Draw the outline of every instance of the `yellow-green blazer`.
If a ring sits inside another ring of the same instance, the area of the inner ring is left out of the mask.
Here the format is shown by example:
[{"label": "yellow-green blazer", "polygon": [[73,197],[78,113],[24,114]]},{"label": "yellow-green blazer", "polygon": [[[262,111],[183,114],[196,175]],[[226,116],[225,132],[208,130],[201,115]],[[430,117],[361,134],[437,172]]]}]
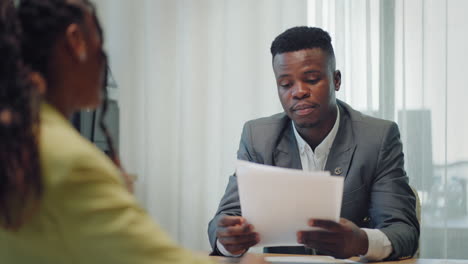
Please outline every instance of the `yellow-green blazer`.
[{"label": "yellow-green blazer", "polygon": [[150,263],[210,263],[210,259],[196,256],[174,244],[165,233],[151,219],[144,210],[140,208],[132,195],[125,189],[118,170],[108,158],[91,143],[82,137],[56,109],[49,105],[43,103],[41,110],[40,139],[39,143],[42,174],[45,191],[40,203],[39,210],[31,217],[19,231],[13,232],[0,229],[0,264],[45,264],[64,263],[68,264],[81,263],[91,264]]}]

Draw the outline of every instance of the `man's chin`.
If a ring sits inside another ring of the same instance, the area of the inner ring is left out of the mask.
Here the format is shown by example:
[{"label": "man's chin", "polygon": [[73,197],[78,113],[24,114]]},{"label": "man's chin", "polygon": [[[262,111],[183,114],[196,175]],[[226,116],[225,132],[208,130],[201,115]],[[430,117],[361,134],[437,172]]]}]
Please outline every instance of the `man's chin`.
[{"label": "man's chin", "polygon": [[318,126],[319,122],[317,120],[316,122],[310,121],[294,121],[295,124],[297,128],[304,128],[302,129],[309,128],[313,128]]}]

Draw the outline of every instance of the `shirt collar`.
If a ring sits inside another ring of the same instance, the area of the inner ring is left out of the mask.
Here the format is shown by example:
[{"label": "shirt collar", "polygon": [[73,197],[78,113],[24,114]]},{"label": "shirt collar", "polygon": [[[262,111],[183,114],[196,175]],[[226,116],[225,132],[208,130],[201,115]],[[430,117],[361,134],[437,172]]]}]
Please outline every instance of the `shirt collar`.
[{"label": "shirt collar", "polygon": [[[338,106],[337,107],[337,117],[334,125],[330,132],[328,134],[320,144],[316,147],[315,152],[316,155],[328,155],[334,141],[339,127],[340,119],[340,112]],[[302,138],[295,127],[294,122],[291,120],[292,125],[296,140],[297,141],[300,154],[302,154],[305,152],[307,147],[311,149],[312,150],[305,140]]]}]

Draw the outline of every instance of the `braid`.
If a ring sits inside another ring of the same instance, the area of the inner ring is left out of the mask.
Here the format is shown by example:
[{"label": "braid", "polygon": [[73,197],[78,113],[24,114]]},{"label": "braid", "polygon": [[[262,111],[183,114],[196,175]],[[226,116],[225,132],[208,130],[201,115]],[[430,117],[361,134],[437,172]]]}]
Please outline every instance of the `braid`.
[{"label": "braid", "polygon": [[24,218],[31,214],[33,209],[42,193],[42,188],[37,140],[39,116],[37,89],[30,83],[27,69],[23,66],[20,49],[20,28],[15,16],[15,12],[12,1],[1,1],[0,8],[0,62],[0,194],[0,226],[7,229],[18,229]]},{"label": "braid", "polygon": [[112,138],[108,129],[105,123],[105,118],[107,114],[108,108],[108,89],[107,91],[108,84],[109,72],[109,68],[106,68],[105,75],[104,79],[105,81],[103,88],[103,101],[101,114],[99,118],[99,126],[105,137],[107,145],[108,145],[108,154],[113,161],[120,167],[120,161],[118,161],[117,152],[114,146],[114,144]]},{"label": "braid", "polygon": [[[19,16],[22,26],[24,32],[22,49],[25,62],[32,67],[32,69],[41,73],[48,79],[51,73],[48,72],[48,63],[54,44],[58,38],[66,29],[71,23],[81,23],[84,19],[84,13],[82,7],[74,4],[70,4],[68,0],[21,0],[19,10]],[[110,151],[109,155],[114,161],[118,160],[112,139],[104,122],[108,103],[106,82],[103,86],[103,110],[101,113],[99,125],[105,136]],[[81,0],[84,5],[95,11],[95,7],[87,0]],[[94,18],[99,31],[102,35],[102,30],[96,18]],[[107,62],[107,56],[105,55]]]},{"label": "braid", "polygon": [[[118,156],[118,152],[116,149],[109,131],[105,123],[105,119],[107,114],[109,101],[108,98],[108,93],[110,69],[108,65],[107,65],[105,72],[103,88],[102,93],[103,91],[103,100],[101,108],[102,110],[99,119],[99,126],[104,135],[106,140],[106,144],[108,145],[108,155],[121,170],[122,168]],[[103,31],[99,22],[95,16],[95,20],[97,28],[100,33],[102,37]],[[107,54],[103,51],[103,55],[107,64],[108,60]],[[92,3],[87,3],[90,5]]]},{"label": "braid", "polygon": [[[84,18],[84,11],[80,6],[68,3],[68,0],[22,0],[16,15],[12,0],[1,0],[0,5],[0,67],[0,212],[0,226],[6,229],[15,230],[19,229],[27,218],[33,214],[43,194],[38,145],[39,117],[39,96],[37,90],[30,81],[30,70],[41,73],[47,80],[49,76],[48,64],[54,45],[58,38],[71,23],[80,23]],[[81,0],[85,5],[94,8],[87,0]],[[109,144],[113,144],[109,136],[105,132]]]}]

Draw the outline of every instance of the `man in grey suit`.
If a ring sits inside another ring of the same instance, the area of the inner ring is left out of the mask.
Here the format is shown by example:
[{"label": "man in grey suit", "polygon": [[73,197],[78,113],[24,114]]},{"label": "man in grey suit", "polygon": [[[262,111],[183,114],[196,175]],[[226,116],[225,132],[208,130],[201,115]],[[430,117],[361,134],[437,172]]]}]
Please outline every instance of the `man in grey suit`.
[{"label": "man in grey suit", "polygon": [[[341,74],[335,67],[335,58],[330,36],[320,28],[294,27],[280,34],[272,43],[273,68],[277,83],[277,90],[284,112],[276,115],[247,122],[244,127],[237,158],[257,163],[289,168],[308,170],[326,170],[336,177],[345,177],[340,223],[311,218],[308,225],[324,228],[316,231],[297,231],[297,240],[304,247],[280,247],[266,248],[265,252],[278,253],[311,254],[316,252],[341,258],[361,255],[369,260],[390,260],[410,258],[417,250],[420,230],[415,211],[416,200],[408,181],[404,168],[404,160],[398,126],[393,122],[370,117],[362,114],[335,98],[335,92],[340,90]],[[210,222],[208,232],[214,255],[240,256],[261,239],[255,231],[255,227],[248,223],[242,216],[239,200],[236,174],[231,177],[214,219]]]}]

